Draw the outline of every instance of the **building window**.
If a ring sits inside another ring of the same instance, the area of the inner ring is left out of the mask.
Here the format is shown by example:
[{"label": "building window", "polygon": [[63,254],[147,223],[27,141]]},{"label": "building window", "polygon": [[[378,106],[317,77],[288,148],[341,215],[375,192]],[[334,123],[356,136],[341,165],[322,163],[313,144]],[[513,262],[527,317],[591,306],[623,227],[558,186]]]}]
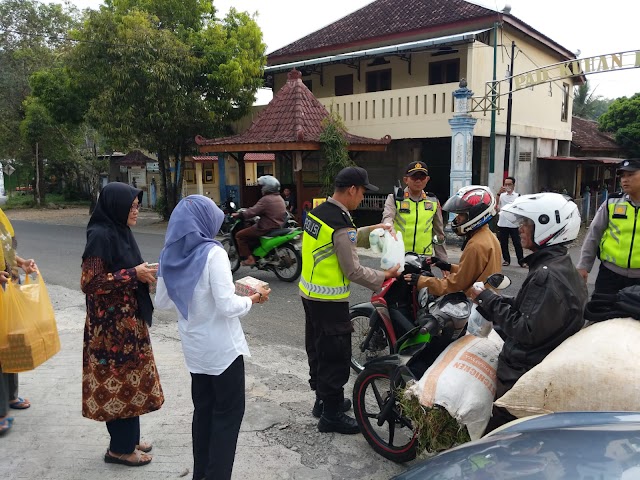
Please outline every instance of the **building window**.
[{"label": "building window", "polygon": [[312,93],[313,89],[312,87],[313,83],[312,79],[307,80],[303,80],[303,83]]},{"label": "building window", "polygon": [[430,62],[429,65],[429,85],[433,85],[457,82],[460,80],[460,59],[455,59],[446,61]]},{"label": "building window", "polygon": [[373,92],[391,90],[391,69],[385,69],[387,70],[382,70],[367,72],[366,77],[366,92]]},{"label": "building window", "polygon": [[570,88],[567,83],[563,83],[563,91],[561,111],[561,121],[565,122],[568,121],[569,103],[569,98]]},{"label": "building window", "polygon": [[349,74],[347,75],[340,75],[335,77],[335,96],[353,95],[353,74]]},{"label": "building window", "polygon": [[186,182],[190,184],[195,183],[196,183],[195,172],[195,166],[194,162],[186,161],[185,160],[184,166],[183,177]]}]

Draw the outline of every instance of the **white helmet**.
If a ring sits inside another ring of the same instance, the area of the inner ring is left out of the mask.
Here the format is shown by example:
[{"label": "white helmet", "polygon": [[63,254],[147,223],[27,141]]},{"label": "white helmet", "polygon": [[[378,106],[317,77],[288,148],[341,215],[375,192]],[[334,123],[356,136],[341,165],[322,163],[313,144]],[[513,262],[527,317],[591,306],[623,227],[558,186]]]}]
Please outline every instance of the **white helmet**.
[{"label": "white helmet", "polygon": [[577,205],[561,194],[546,192],[537,194],[521,195],[513,202],[505,206],[500,212],[507,220],[515,224],[520,223],[524,217],[534,222],[533,242],[539,247],[562,244],[576,239],[580,228],[581,220]]},{"label": "white helmet", "polygon": [[454,195],[448,199],[442,207],[444,211],[457,214],[464,213],[468,213],[468,219],[459,225],[454,218],[451,226],[457,235],[462,236],[474,231],[486,224],[496,215],[496,202],[495,197],[489,188],[484,186],[471,185],[462,188]]},{"label": "white helmet", "polygon": [[270,193],[280,193],[280,182],[273,176],[269,175],[265,175],[258,178],[257,183],[262,187],[261,190],[262,196]]}]

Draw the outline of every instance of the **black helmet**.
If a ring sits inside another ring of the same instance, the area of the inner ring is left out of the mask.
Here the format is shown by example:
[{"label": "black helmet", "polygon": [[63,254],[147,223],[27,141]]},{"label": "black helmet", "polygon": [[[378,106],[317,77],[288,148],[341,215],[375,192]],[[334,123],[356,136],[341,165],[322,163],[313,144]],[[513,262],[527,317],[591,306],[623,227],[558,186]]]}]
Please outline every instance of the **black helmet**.
[{"label": "black helmet", "polygon": [[405,268],[404,266],[404,273],[411,274],[415,273],[419,274],[422,269],[422,264],[419,255],[413,252],[406,252],[404,259]]}]

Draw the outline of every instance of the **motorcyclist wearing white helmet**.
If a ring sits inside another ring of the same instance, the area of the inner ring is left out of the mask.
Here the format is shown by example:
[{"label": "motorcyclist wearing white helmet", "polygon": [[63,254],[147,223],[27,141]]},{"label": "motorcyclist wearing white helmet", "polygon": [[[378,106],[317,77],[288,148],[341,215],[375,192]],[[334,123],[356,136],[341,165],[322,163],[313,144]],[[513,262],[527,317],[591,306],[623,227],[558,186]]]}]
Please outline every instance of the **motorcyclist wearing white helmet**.
[{"label": "motorcyclist wearing white helmet", "polygon": [[449,198],[442,208],[444,211],[457,214],[452,223],[452,227],[456,234],[465,237],[462,254],[458,264],[451,264],[435,257],[431,258],[431,263],[449,274],[443,279],[412,274],[405,275],[405,280],[417,285],[419,289],[427,287],[430,293],[437,296],[460,291],[468,291],[476,281],[484,281],[491,275],[501,271],[501,251],[499,242],[488,226],[489,222],[496,214],[496,200],[490,189],[484,186],[471,185],[460,189],[456,194]]},{"label": "motorcyclist wearing white helmet", "polygon": [[242,264],[246,266],[254,265],[256,263],[255,259],[251,253],[251,245],[254,240],[264,235],[273,230],[282,228],[285,220],[286,210],[285,202],[280,195],[280,182],[274,177],[270,175],[266,175],[258,178],[257,182],[261,187],[262,198],[252,207],[241,212],[233,213],[234,217],[240,216],[245,219],[260,216],[260,220],[256,224],[237,232],[236,237],[239,255],[242,260]]},{"label": "motorcyclist wearing white helmet", "polygon": [[[496,400],[509,391],[521,376],[538,364],[554,349],[566,339],[581,329],[584,323],[583,313],[587,298],[586,286],[572,261],[565,244],[576,239],[580,225],[580,216],[576,204],[557,193],[542,193],[522,196],[502,209],[502,215],[509,216],[509,221],[519,226],[522,247],[534,252],[522,260],[529,266],[529,273],[515,298],[498,295],[492,291],[474,287],[471,291],[471,296],[478,305],[478,311],[488,320],[500,327],[505,341],[498,363]],[[505,409],[493,406],[493,415],[485,433],[490,431],[514,419]]]}]

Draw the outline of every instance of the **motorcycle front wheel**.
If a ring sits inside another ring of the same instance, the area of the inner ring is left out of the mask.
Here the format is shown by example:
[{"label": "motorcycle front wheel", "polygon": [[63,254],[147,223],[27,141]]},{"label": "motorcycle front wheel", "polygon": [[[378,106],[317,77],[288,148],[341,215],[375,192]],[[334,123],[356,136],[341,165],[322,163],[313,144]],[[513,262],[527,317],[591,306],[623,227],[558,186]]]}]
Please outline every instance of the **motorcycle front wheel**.
[{"label": "motorcycle front wheel", "polygon": [[301,253],[292,245],[287,243],[277,247],[276,247],[273,253],[276,258],[276,264],[274,267],[274,274],[281,280],[287,282],[293,282],[300,276],[302,267]]},{"label": "motorcycle front wheel", "polygon": [[239,269],[240,265],[240,259],[236,247],[232,243],[229,237],[221,239],[222,246],[227,254],[229,259],[232,273],[235,273]]},{"label": "motorcycle front wheel", "polygon": [[400,392],[392,389],[389,369],[367,367],[358,376],[354,385],[353,396],[353,404],[355,417],[363,435],[372,448],[381,456],[397,463],[402,463],[415,459],[417,452],[418,441],[413,428],[411,420],[403,414],[397,398]]},{"label": "motorcycle front wheel", "polygon": [[361,344],[365,341],[370,329],[370,318],[358,312],[350,312],[350,319],[353,330],[351,340],[352,355],[351,358],[351,367],[357,373],[362,371],[366,362],[374,358],[390,355],[392,348],[389,338],[386,331],[381,325],[376,328],[370,340],[368,348],[363,351],[361,349]]}]

